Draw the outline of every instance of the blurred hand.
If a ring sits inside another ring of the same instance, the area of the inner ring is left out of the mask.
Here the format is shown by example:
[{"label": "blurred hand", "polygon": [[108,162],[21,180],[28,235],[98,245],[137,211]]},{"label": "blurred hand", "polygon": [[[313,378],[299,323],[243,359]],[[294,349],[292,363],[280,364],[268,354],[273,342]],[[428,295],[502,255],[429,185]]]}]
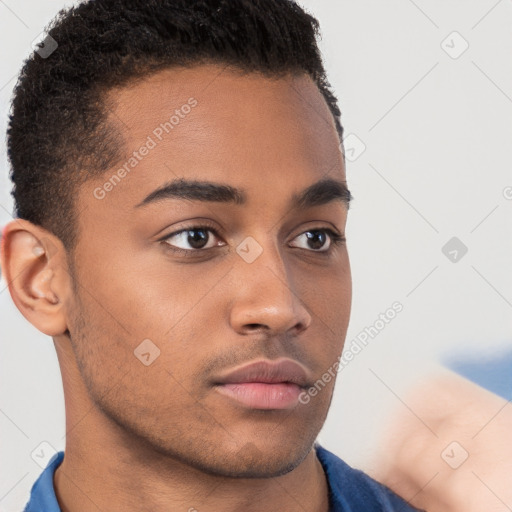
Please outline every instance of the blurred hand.
[{"label": "blurred hand", "polygon": [[451,372],[444,371],[426,380],[403,400],[406,404],[394,418],[391,427],[386,431],[372,476],[388,486],[407,500],[414,506],[432,512],[512,512],[512,404],[502,398]]}]

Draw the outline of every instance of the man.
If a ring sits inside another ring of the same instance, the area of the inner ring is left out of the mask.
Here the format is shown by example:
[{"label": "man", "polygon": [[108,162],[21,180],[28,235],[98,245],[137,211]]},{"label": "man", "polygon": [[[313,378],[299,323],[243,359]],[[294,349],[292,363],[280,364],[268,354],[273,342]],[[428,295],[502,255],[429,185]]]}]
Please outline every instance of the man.
[{"label": "man", "polygon": [[152,0],[95,0],[60,13],[39,50],[25,64],[16,87],[8,133],[8,147],[18,219],[8,224],[3,232],[2,265],[15,305],[36,328],[53,338],[62,373],[66,410],[66,449],[54,457],[33,488],[25,511],[262,511],[404,511],[415,510],[386,487],[353,468],[315,442],[329,409],[351,309],[351,272],[344,234],[350,199],[340,141],[343,134],[337,102],[329,87],[316,41],[318,22],[290,0]]}]

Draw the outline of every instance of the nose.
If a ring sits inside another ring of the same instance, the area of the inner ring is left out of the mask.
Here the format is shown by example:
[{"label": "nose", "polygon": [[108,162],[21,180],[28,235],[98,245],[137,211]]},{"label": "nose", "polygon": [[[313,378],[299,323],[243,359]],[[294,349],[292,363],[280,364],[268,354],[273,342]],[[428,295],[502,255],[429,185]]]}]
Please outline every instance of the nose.
[{"label": "nose", "polygon": [[307,307],[297,294],[293,283],[290,279],[285,265],[276,247],[265,248],[259,257],[250,264],[242,258],[236,263],[236,274],[237,292],[231,308],[230,319],[232,327],[235,331],[241,334],[248,334],[261,331],[270,336],[281,334],[298,334],[308,328],[312,319]]}]

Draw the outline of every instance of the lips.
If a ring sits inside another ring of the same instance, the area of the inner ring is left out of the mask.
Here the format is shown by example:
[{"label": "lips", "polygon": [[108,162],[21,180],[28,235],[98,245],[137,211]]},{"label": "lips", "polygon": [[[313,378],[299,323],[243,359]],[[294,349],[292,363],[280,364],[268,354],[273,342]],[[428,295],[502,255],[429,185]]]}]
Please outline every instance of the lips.
[{"label": "lips", "polygon": [[290,359],[280,359],[275,361],[265,360],[258,361],[237,368],[218,378],[215,383],[215,389],[222,395],[235,401],[240,405],[251,409],[274,410],[293,408],[297,405],[300,393],[307,387],[310,381],[308,373],[302,365]]}]

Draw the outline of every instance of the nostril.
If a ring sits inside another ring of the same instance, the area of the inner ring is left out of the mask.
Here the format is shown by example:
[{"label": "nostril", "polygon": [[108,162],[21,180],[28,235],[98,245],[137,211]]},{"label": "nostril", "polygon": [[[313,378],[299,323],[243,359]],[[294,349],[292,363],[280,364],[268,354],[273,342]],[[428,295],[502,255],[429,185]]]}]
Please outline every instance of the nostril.
[{"label": "nostril", "polygon": [[261,324],[254,323],[252,324],[247,324],[247,327],[251,329],[259,329],[263,327],[263,325]]}]

